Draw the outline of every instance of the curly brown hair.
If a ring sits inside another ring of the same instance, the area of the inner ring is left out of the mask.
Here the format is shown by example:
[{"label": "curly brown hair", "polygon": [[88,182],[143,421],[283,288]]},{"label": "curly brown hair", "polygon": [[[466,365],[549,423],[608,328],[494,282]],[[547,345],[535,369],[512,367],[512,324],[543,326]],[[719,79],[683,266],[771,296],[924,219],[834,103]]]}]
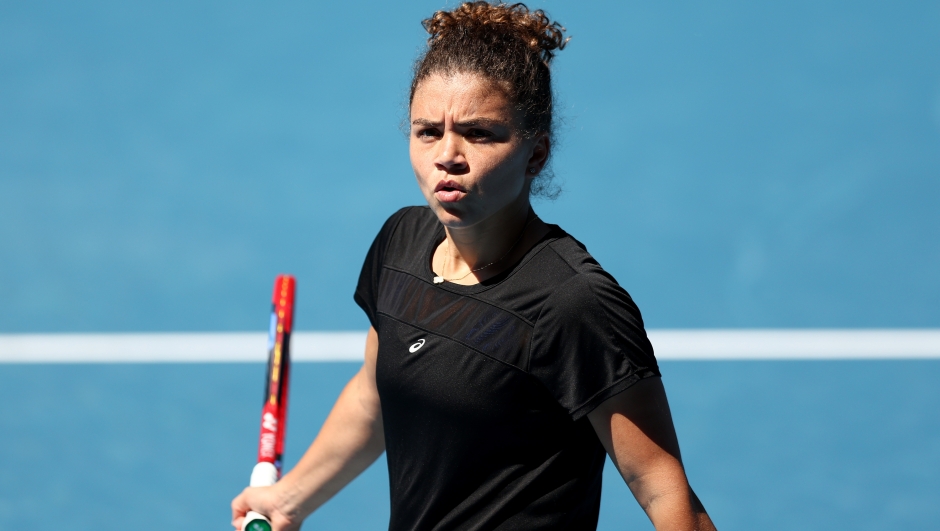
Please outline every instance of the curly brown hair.
[{"label": "curly brown hair", "polygon": [[[553,117],[554,113],[550,65],[557,51],[563,49],[570,39],[564,36],[565,29],[557,22],[552,22],[543,10],[531,10],[521,3],[511,4],[474,1],[464,3],[451,11],[438,11],[421,23],[429,34],[427,50],[416,61],[409,99],[409,108],[420,82],[434,74],[475,73],[500,83],[523,118],[522,134],[530,138],[543,133],[554,141]],[[531,192],[535,195],[553,197],[558,195],[557,187],[551,185],[551,172],[547,167],[533,184]]]}]

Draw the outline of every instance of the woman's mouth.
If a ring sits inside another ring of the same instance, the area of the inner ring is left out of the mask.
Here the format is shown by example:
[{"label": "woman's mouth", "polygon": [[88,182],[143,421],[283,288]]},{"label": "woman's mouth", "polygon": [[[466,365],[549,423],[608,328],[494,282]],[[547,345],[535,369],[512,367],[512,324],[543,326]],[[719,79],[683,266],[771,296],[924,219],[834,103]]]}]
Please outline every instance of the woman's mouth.
[{"label": "woman's mouth", "polygon": [[439,182],[435,188],[434,195],[441,203],[450,203],[458,201],[464,197],[467,193],[467,190],[456,182],[449,180],[445,180]]}]

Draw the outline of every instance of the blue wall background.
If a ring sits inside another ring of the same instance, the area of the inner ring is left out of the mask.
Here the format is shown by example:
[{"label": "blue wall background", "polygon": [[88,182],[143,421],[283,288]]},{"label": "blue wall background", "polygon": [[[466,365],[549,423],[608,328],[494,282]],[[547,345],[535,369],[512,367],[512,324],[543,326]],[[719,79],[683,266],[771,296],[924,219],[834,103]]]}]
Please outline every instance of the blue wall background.
[{"label": "blue wall background", "polygon": [[[441,0],[402,2],[115,2],[2,2],[0,15],[0,332],[210,330],[264,329],[271,281],[278,271],[298,275],[300,329],[362,329],[368,324],[350,297],[363,255],[383,219],[402,205],[420,203],[400,130],[410,66],[425,38],[418,21],[442,5]],[[538,212],[575,234],[637,299],[651,327],[940,327],[940,5],[936,2],[798,1],[773,4],[738,1],[627,3],[604,0],[591,3],[534,1],[569,28],[573,40],[555,64],[563,121],[555,165],[566,191],[557,202],[537,204]]]}]

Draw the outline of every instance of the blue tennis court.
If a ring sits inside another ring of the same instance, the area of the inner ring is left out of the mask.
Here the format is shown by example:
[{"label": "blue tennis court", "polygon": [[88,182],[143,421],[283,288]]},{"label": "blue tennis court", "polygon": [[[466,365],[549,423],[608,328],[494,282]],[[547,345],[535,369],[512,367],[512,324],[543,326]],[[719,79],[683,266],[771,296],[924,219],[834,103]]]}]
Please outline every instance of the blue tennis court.
[{"label": "blue tennis court", "polygon": [[[663,362],[663,370],[689,476],[721,530],[935,529],[940,515],[940,386],[940,360],[912,361],[743,361]],[[111,530],[228,529],[229,499],[245,485],[254,459],[264,366],[255,363],[221,364],[73,364],[0,366],[0,430],[6,435],[0,462],[0,517],[6,526],[39,530],[69,528]],[[311,441],[343,384],[357,369],[356,363],[299,363],[295,366],[286,460],[289,467]],[[305,529],[379,530],[388,523],[387,481],[383,459],[307,521]],[[607,464],[599,530],[652,528],[621,480]]]},{"label": "blue tennis court", "polygon": [[[264,329],[274,274],[298,276],[298,330],[364,330],[369,322],[351,298],[365,253],[383,221],[401,206],[421,203],[401,130],[412,63],[426,36],[419,21],[454,0],[323,2],[155,2],[0,0],[0,434],[0,522],[14,529],[229,530],[229,501],[247,482],[255,456],[264,369],[261,350],[206,339],[224,353],[185,363],[186,353],[110,351],[98,358],[52,349],[44,360],[5,351],[16,334],[62,338],[67,334],[237,333]],[[636,300],[653,330],[940,330],[940,5],[935,0],[892,3],[876,0],[757,3],[740,0],[647,2],[532,0],[567,27],[573,40],[556,61],[560,140],[553,165],[565,192],[558,201],[537,203],[538,215],[575,235]],[[689,477],[720,530],[937,530],[940,510],[940,347],[923,359],[889,359],[891,352],[838,352],[842,360],[663,360],[662,365]],[[293,378],[286,465],[296,463],[357,364],[335,361],[297,363]],[[304,529],[381,530],[388,517],[388,488],[382,460],[309,520]],[[607,466],[600,530],[651,528],[629,491]],[[745,340],[735,354],[747,359]]]}]

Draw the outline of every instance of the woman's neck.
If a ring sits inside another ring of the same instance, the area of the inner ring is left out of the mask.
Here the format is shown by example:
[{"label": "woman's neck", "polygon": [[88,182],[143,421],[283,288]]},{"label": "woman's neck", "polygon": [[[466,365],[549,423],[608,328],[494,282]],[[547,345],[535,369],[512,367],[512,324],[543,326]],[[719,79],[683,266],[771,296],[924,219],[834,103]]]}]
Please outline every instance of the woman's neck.
[{"label": "woman's neck", "polygon": [[547,226],[539,220],[527,200],[523,205],[513,204],[471,227],[449,228],[445,227],[446,237],[437,250],[432,264],[434,270],[449,282],[470,285],[495,276],[519,258],[537,241],[542,238],[547,230]]}]

